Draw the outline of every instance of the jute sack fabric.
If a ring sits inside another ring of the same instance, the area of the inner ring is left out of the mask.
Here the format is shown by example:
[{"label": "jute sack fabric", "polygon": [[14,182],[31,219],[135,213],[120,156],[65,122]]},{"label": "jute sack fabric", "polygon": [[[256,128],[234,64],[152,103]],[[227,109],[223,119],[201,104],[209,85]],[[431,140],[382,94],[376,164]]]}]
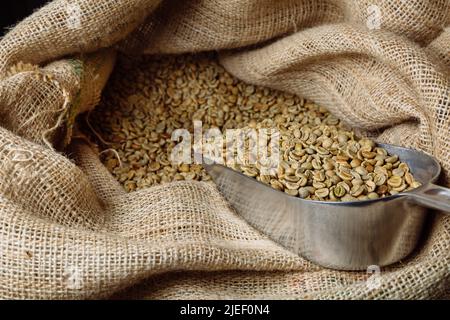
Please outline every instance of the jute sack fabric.
[{"label": "jute sack fabric", "polygon": [[0,298],[105,298],[109,297],[192,298],[443,298],[450,292],[450,219],[442,214],[432,215],[420,246],[407,260],[381,270],[374,286],[366,272],[342,272],[324,269],[287,251],[247,224],[232,210],[213,186],[199,182],[178,182],[126,194],[98,159],[98,152],[76,130],[75,116],[95,106],[113,68],[116,52],[131,54],[179,53],[217,50],[226,69],[243,80],[291,92],[313,100],[327,108],[362,134],[384,141],[418,148],[436,156],[444,168],[443,184],[450,187],[450,2],[444,0],[426,1],[376,0],[372,1],[244,0],[220,1],[92,0],[58,1],[50,3],[14,27],[0,42]]}]

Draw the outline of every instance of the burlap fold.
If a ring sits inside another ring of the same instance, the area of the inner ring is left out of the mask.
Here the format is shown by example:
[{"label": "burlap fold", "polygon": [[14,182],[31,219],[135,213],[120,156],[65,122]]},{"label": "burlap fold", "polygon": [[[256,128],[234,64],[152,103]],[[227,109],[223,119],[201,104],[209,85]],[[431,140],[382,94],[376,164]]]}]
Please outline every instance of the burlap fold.
[{"label": "burlap fold", "polygon": [[390,0],[357,1],[343,0],[283,0],[279,1],[237,0],[229,1],[207,0],[176,1],[166,0],[55,0],[17,25],[0,42],[0,298],[105,298],[109,297],[186,298],[354,298],[439,298],[449,293],[450,266],[450,219],[441,213],[430,215],[430,222],[420,246],[407,260],[381,270],[379,286],[370,286],[370,275],[363,272],[341,272],[321,268],[287,251],[247,224],[233,211],[213,186],[199,182],[177,182],[127,194],[100,163],[95,146],[90,146],[74,129],[76,115],[95,106],[113,68],[116,54],[162,54],[219,50],[221,62],[228,71],[245,81],[291,92],[316,101],[360,132],[386,142],[414,147],[435,155],[443,166],[443,184],[450,186],[450,0]]}]

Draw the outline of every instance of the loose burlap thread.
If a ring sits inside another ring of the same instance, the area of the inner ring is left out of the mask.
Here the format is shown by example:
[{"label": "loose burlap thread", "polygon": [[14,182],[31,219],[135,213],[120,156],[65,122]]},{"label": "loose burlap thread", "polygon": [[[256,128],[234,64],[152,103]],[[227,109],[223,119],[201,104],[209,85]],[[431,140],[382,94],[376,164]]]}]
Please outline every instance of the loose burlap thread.
[{"label": "loose burlap thread", "polygon": [[[0,297],[5,298],[159,298],[330,298],[335,299],[382,298],[441,298],[449,294],[450,264],[450,219],[441,213],[430,215],[429,225],[417,250],[405,261],[382,269],[378,286],[368,286],[369,275],[364,272],[343,272],[325,269],[287,251],[250,226],[233,212],[214,186],[199,182],[178,182],[129,193],[125,192],[99,161],[97,149],[77,134],[74,116],[95,106],[113,68],[116,51],[126,54],[174,54],[218,49],[221,62],[228,71],[246,81],[298,94],[323,105],[362,134],[374,137],[378,140],[417,148],[434,155],[444,168],[442,183],[450,187],[450,0],[423,1],[251,0],[197,0],[178,2],[170,0],[89,0],[69,1],[55,0],[17,25],[0,42]],[[22,70],[14,67],[23,62],[38,66]]]}]

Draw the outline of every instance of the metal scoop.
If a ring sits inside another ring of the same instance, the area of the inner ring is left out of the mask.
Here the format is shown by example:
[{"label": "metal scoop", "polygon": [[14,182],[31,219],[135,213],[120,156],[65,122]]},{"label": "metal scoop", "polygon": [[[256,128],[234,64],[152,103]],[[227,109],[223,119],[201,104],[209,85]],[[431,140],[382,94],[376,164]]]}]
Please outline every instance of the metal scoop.
[{"label": "metal scoop", "polygon": [[400,160],[408,164],[412,173],[423,185],[411,191],[373,200],[346,202],[336,202],[305,200],[274,189],[238,172],[218,164],[203,165],[231,206],[250,224],[286,248],[303,257],[324,267],[343,270],[366,270],[369,266],[376,265],[382,267],[396,262],[410,254],[417,244],[422,231],[427,211],[425,207],[450,212],[450,189],[434,185],[440,173],[440,165],[434,158],[418,151],[386,144],[378,144],[392,154],[398,155]]}]

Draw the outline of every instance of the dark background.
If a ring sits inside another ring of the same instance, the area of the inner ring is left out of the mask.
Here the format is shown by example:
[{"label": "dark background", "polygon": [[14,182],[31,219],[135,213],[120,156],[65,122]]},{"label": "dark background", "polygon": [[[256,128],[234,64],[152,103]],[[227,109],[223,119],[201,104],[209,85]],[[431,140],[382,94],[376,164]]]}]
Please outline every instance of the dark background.
[{"label": "dark background", "polygon": [[24,18],[29,15],[36,9],[42,6],[50,0],[2,0],[0,6],[0,36],[3,36],[6,31],[8,27],[11,27]]}]

